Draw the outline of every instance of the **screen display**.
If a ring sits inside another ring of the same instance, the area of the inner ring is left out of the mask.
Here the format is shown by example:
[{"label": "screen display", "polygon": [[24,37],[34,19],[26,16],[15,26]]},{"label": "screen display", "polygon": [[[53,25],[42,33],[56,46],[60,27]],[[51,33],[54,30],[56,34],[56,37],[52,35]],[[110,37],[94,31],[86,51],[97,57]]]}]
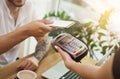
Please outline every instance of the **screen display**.
[{"label": "screen display", "polygon": [[59,41],[57,42],[61,45],[62,45],[66,43],[68,43],[71,38],[69,37],[65,37]]}]

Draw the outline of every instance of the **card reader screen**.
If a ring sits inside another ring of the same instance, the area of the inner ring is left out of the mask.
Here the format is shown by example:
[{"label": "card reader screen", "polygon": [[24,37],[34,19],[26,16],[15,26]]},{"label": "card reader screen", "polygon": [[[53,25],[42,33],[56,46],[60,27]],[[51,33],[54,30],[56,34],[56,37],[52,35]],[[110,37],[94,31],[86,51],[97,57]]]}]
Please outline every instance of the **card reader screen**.
[{"label": "card reader screen", "polygon": [[68,43],[71,38],[69,37],[65,37],[58,42],[61,46],[62,45]]}]

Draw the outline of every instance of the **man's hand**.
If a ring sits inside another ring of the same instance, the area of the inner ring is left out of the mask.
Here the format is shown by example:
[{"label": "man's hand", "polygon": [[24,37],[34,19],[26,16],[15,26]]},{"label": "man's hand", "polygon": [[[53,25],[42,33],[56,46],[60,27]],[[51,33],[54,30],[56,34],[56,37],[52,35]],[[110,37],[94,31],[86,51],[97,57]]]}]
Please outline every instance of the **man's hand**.
[{"label": "man's hand", "polygon": [[18,70],[25,70],[23,69],[28,70],[33,70],[33,71],[37,69],[39,61],[33,56],[29,58],[28,58],[19,64],[17,67]]},{"label": "man's hand", "polygon": [[21,26],[22,31],[23,29],[26,35],[27,34],[29,36],[33,36],[39,38],[37,37],[42,37],[47,33],[55,29],[46,25],[49,24],[53,23],[53,21],[47,20],[36,20],[38,21],[34,21],[25,25],[22,27]]}]

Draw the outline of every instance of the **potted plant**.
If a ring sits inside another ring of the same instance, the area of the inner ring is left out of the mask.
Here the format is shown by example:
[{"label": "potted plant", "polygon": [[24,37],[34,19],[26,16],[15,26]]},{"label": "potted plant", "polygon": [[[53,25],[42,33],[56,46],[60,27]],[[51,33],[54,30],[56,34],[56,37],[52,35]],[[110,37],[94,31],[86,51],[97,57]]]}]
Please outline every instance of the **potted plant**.
[{"label": "potted plant", "polygon": [[[98,25],[93,25],[93,22],[84,23],[84,24],[71,18],[70,16],[65,13],[65,11],[58,11],[56,14],[53,10],[53,12],[49,12],[49,13],[45,15],[43,19],[54,19],[58,18],[56,19],[66,20],[70,20],[75,21],[76,24],[70,27],[71,28],[63,29],[59,29],[52,31],[54,32],[49,33],[49,36],[54,38],[56,36],[61,33],[66,32],[83,41],[86,43],[89,49],[89,53],[90,57],[94,57],[94,58],[98,59],[95,53],[98,51],[102,54],[104,55],[104,54],[114,46],[115,49],[119,47],[120,43],[118,40],[115,45],[114,42],[118,39],[117,35],[116,35],[112,32],[108,30],[106,24],[107,26],[107,20],[108,20],[110,15],[112,12],[112,10],[108,11],[105,11],[104,14],[102,14],[100,19],[99,20]],[[108,37],[109,39],[109,40],[107,39]]]}]

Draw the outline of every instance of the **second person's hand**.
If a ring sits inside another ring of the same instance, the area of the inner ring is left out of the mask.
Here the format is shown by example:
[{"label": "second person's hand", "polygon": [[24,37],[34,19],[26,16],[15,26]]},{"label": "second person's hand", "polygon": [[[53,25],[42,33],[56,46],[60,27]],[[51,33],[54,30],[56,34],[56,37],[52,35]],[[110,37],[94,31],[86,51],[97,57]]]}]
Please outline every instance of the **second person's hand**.
[{"label": "second person's hand", "polygon": [[56,46],[55,47],[58,52],[58,54],[59,52],[64,62],[65,66],[69,69],[71,69],[71,66],[75,65],[73,64],[76,63],[70,56],[67,52],[63,51],[60,47]]}]

